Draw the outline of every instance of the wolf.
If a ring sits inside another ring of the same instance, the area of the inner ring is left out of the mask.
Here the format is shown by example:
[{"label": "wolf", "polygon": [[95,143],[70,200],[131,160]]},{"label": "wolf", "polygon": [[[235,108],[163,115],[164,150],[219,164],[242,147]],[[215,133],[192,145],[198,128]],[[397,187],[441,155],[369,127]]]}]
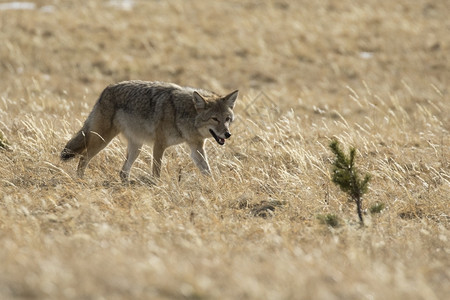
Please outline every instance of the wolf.
[{"label": "wolf", "polygon": [[60,158],[64,161],[80,156],[76,174],[82,179],[86,168],[91,159],[103,149],[119,133],[123,134],[128,143],[126,159],[120,172],[121,181],[128,182],[130,170],[138,156],[144,143],[153,143],[153,150],[152,171],[154,177],[159,178],[161,170],[161,161],[166,148],[185,142],[189,147],[193,161],[203,174],[210,175],[211,171],[204,148],[205,139],[212,137],[220,145],[225,145],[225,140],[231,138],[230,126],[234,118],[233,111],[238,94],[238,90],[222,96],[207,90],[188,87],[182,87],[173,83],[140,81],[135,80],[116,83],[108,86],[104,89],[82,127],[67,143],[61,153]]}]

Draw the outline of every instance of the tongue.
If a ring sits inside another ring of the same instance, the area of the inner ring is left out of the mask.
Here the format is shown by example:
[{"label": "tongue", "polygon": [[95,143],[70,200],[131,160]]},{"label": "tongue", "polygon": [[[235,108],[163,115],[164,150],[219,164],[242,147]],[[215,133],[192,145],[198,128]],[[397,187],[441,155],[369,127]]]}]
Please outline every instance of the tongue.
[{"label": "tongue", "polygon": [[218,138],[220,142],[220,143],[224,144],[225,143],[225,139],[221,138]]}]

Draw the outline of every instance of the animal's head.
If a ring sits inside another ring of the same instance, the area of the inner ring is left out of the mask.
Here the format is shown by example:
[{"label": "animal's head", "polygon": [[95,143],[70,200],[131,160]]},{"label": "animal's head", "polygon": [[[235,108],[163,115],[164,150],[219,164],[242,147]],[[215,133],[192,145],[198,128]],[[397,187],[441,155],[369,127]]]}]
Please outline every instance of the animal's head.
[{"label": "animal's head", "polygon": [[217,97],[207,100],[195,91],[193,94],[194,103],[198,114],[195,120],[195,126],[204,137],[214,137],[218,144],[223,145],[226,139],[231,138],[229,127],[234,118],[233,110],[238,94],[238,90],[237,90],[223,97]]}]

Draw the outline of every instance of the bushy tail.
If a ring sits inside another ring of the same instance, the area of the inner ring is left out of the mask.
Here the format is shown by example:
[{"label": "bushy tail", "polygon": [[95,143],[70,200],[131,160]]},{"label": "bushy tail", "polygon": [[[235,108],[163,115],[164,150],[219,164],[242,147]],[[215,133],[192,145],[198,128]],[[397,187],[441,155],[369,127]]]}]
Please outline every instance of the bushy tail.
[{"label": "bushy tail", "polygon": [[[106,88],[101,95],[88,117],[83,126],[67,143],[60,155],[61,160],[65,161],[73,158],[78,154],[82,154],[89,148],[95,147],[94,149],[98,148],[95,143],[93,144],[92,136],[91,132],[95,132],[96,137],[99,136],[106,144],[118,133],[112,126],[112,119],[114,115],[114,105],[111,101],[110,90]],[[104,148],[103,144],[99,149]]]},{"label": "bushy tail", "polygon": [[82,129],[73,137],[68,142],[62,151],[60,155],[61,160],[65,161],[73,158],[78,154],[80,154],[84,152],[86,148],[86,134],[88,130],[86,122]]}]

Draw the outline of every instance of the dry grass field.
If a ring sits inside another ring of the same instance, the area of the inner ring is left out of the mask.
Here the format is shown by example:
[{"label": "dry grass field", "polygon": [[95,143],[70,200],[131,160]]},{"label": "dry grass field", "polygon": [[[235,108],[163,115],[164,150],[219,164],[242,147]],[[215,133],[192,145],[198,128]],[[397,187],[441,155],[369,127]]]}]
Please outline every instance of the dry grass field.
[{"label": "dry grass field", "polygon": [[[0,0],[0,299],[444,299],[450,295],[450,21],[450,4],[447,0],[237,1],[97,1],[37,0],[18,9]],[[155,183],[151,175],[151,147],[146,147],[132,170],[133,185],[121,185],[118,173],[124,160],[127,144],[118,137],[91,162],[83,180],[76,178],[76,162],[60,163],[59,154],[67,140],[79,129],[105,85],[128,79],[159,80],[208,89],[221,93],[240,89],[232,138],[222,148],[210,139],[206,146],[214,177],[204,178],[192,163],[186,146],[176,146],[166,151],[161,180]],[[363,202],[365,226],[360,228],[354,205],[331,181],[332,154],[328,146],[332,138],[337,138],[345,148],[357,146],[357,168],[373,175]],[[337,216],[339,224],[335,228],[320,221],[320,217]],[[370,208],[381,202],[386,207],[379,213],[370,213]]]}]

